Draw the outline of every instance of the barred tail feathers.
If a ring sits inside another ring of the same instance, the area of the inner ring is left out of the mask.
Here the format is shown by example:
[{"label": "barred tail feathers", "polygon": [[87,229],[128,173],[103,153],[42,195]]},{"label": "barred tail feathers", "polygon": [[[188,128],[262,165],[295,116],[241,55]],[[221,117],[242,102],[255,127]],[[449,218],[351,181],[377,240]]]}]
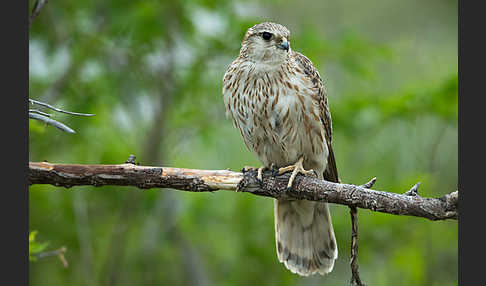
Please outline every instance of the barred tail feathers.
[{"label": "barred tail feathers", "polygon": [[276,242],[278,259],[292,272],[304,276],[311,275],[317,273],[324,275],[332,271],[338,253],[337,246],[329,210],[327,203],[316,202],[303,200],[275,200],[274,210],[275,214],[275,220]]}]

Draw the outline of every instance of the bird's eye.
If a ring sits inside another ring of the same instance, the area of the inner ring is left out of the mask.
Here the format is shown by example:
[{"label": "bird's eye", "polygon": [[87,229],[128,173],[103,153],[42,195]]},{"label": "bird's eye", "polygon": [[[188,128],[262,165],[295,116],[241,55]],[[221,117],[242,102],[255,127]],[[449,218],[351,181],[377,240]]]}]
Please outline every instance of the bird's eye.
[{"label": "bird's eye", "polygon": [[268,40],[267,41],[271,39],[272,35],[272,34],[268,32],[264,32],[262,33],[262,37],[264,40]]}]

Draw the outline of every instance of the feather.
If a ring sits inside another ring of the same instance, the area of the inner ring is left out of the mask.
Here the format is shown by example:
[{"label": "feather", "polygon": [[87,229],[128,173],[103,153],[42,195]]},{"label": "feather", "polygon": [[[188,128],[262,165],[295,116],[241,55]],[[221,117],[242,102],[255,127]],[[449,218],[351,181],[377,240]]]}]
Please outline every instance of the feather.
[{"label": "feather", "polygon": [[[324,275],[332,271],[338,253],[327,202],[326,203],[314,202],[302,200],[303,201],[275,200],[275,223],[277,254],[279,261],[283,263],[292,272],[304,276],[311,275],[317,273]],[[310,221],[306,216],[312,217]]]}]

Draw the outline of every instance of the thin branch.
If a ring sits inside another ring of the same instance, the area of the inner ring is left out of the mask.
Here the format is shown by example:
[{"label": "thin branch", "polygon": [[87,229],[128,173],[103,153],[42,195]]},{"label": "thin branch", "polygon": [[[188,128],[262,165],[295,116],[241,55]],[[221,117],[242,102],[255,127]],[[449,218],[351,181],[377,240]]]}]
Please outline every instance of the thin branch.
[{"label": "thin branch", "polygon": [[[350,211],[352,227],[351,244],[351,254],[350,263],[351,267],[352,275],[350,283],[351,286],[356,285],[361,286],[365,286],[362,282],[360,277],[359,275],[357,259],[358,241],[358,223],[357,208],[355,207],[350,207]],[[355,282],[356,284],[353,283]]]},{"label": "thin branch", "polygon": [[404,193],[404,195],[411,196],[417,196],[418,194],[418,189],[420,185],[420,182],[419,182],[415,184],[411,189]]},{"label": "thin branch", "polygon": [[42,258],[56,256],[60,259],[63,264],[64,267],[67,268],[69,264],[68,263],[64,256],[65,252],[66,254],[67,248],[64,246],[56,250],[48,251],[40,253],[39,253],[35,256],[37,259],[41,259]]},{"label": "thin branch", "polygon": [[326,202],[357,207],[390,214],[421,217],[433,220],[458,219],[458,190],[439,198],[425,198],[418,195],[414,196],[378,191],[351,184],[334,183],[309,177],[297,176],[292,189],[286,190],[289,174],[285,174],[274,177],[271,171],[264,172],[263,181],[259,182],[256,177],[256,171],[251,171],[244,174],[227,170],[204,170],[161,167],[140,166],[132,164],[106,165],[54,164],[43,162],[29,162],[29,184],[49,184],[68,188],[83,185],[101,186],[105,185],[134,186],[142,189],[157,188],[170,188],[180,190],[196,192],[211,192],[219,190],[226,190],[252,193],[252,194],[280,199],[302,199]]},{"label": "thin branch", "polygon": [[39,114],[44,116],[49,117],[52,115],[35,109],[29,109],[29,113],[34,113]]},{"label": "thin branch", "polygon": [[[70,133],[75,133],[75,131],[66,125],[60,122],[53,119],[49,118],[51,115],[47,113],[34,109],[29,109],[29,118],[30,118],[44,122],[49,125],[54,126],[63,131]],[[29,102],[33,105],[36,104],[53,110],[59,112],[71,115],[82,116],[93,116],[96,114],[88,114],[72,112],[63,110],[52,106],[46,103],[34,100],[29,98]]]},{"label": "thin branch", "polygon": [[[351,241],[350,262],[351,269],[352,275],[350,283],[350,286],[356,285],[359,286],[365,286],[361,280],[358,269],[359,268],[357,260],[358,248],[358,223],[357,208],[354,206],[350,206],[351,223],[352,227]],[[376,176],[367,183],[361,186],[362,188],[370,189],[374,185],[376,181]]]},{"label": "thin branch", "polygon": [[53,110],[59,112],[72,115],[83,116],[93,116],[96,114],[89,114],[73,112],[68,111],[57,108],[50,105],[46,103],[38,101],[32,99],[28,99],[31,104],[35,104],[40,105]]},{"label": "thin branch", "polygon": [[36,1],[33,8],[32,13],[29,19],[29,29],[31,26],[33,21],[40,13],[40,11],[44,5],[49,1],[47,0],[36,0]]},{"label": "thin branch", "polygon": [[63,131],[70,133],[76,133],[74,130],[62,123],[43,115],[32,112],[29,111],[29,118],[35,119],[47,123],[45,124],[51,125]]},{"label": "thin branch", "polygon": [[370,181],[360,187],[362,187],[368,189],[370,189],[376,182],[377,178],[375,177],[370,180]]}]

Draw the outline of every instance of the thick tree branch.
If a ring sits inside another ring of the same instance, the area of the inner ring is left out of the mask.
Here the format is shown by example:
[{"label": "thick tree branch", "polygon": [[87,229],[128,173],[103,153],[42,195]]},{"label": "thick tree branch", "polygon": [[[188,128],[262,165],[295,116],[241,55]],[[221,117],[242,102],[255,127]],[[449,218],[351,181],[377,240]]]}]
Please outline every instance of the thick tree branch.
[{"label": "thick tree branch", "polygon": [[251,171],[244,174],[227,170],[203,170],[161,167],[138,166],[133,164],[103,165],[55,164],[43,162],[29,162],[29,184],[49,184],[68,188],[74,186],[86,185],[101,186],[105,185],[132,186],[143,189],[154,188],[171,188],[179,190],[198,192],[225,190],[247,192],[257,195],[282,199],[302,199],[327,202],[361,208],[390,214],[415,216],[435,220],[458,219],[458,190],[439,198],[425,198],[418,195],[409,195],[392,193],[368,189],[362,186],[335,183],[298,175],[292,189],[287,191],[286,186],[290,174],[285,174],[273,177],[270,171],[264,172],[263,180],[260,184],[256,178],[256,171]]}]

